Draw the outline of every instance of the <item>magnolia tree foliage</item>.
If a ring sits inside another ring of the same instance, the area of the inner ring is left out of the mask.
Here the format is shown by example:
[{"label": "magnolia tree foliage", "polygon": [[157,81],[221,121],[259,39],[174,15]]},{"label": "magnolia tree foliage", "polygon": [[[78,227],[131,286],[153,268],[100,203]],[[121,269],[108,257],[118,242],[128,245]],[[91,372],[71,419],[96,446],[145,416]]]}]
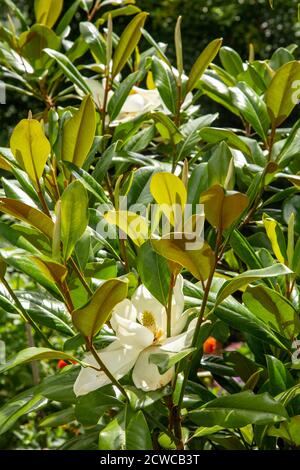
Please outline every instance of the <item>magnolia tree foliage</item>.
[{"label": "magnolia tree foliage", "polygon": [[[24,111],[24,118],[15,126],[7,147],[0,148],[0,166],[3,173],[0,203],[1,267],[0,307],[7,322],[25,322],[30,347],[18,350],[0,366],[0,374],[31,363],[34,385],[13,397],[0,410],[0,434],[6,435],[31,413],[44,409],[38,425],[51,428],[76,422],[77,436],[61,447],[67,449],[261,449],[294,448],[300,445],[299,358],[299,277],[300,233],[299,121],[290,129],[283,126],[299,102],[300,64],[294,57],[295,46],[278,49],[271,60],[259,61],[252,52],[246,62],[220,38],[209,40],[190,70],[186,70],[180,16],[175,27],[176,63],[169,61],[166,45],[156,41],[147,31],[147,15],[131,1],[74,1],[68,10],[63,10],[63,1],[35,1],[36,23],[28,26],[21,11],[10,1],[6,1],[19,25],[1,26],[0,71],[7,90],[26,95],[39,102],[39,112]],[[239,124],[235,129],[217,127],[218,114],[202,114],[201,105],[202,95],[234,115]],[[79,9],[86,11],[86,20],[79,24],[80,35],[74,38],[69,26]],[[128,21],[120,37],[113,30],[120,14]],[[55,374],[53,366],[40,380],[39,369],[46,361],[59,367]],[[53,415],[52,403],[59,407]]]}]

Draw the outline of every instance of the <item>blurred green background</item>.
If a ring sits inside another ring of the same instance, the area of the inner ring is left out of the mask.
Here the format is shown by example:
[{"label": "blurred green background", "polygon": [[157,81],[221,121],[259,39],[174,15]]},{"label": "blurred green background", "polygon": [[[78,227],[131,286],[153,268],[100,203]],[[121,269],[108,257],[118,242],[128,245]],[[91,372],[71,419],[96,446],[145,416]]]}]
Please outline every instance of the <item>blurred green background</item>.
[{"label": "blurred green background", "polygon": [[[195,59],[208,42],[217,37],[224,37],[224,45],[233,47],[242,55],[243,59],[247,59],[250,42],[254,45],[256,57],[262,59],[270,57],[273,51],[282,46],[286,46],[292,43],[297,43],[300,36],[300,24],[297,18],[298,0],[274,0],[274,10],[270,8],[267,0],[140,0],[136,0],[137,5],[142,9],[150,12],[150,16],[146,23],[146,27],[156,40],[167,43],[169,57],[174,58],[173,36],[176,20],[179,15],[183,15],[182,32],[184,45],[185,65],[187,72]],[[29,106],[26,99],[8,92],[7,105],[0,105],[0,146],[7,146],[7,137],[10,131],[6,126],[12,126],[27,115]],[[33,17],[33,0],[15,0],[15,3],[29,18]],[[72,34],[75,38],[79,31],[78,25],[81,20],[86,20],[86,16],[83,11],[78,13],[74,21]],[[114,27],[119,32],[128,21],[128,17],[116,19]],[[7,9],[4,4],[3,0],[0,0],[0,14],[3,21],[7,21]],[[64,10],[71,6],[72,0],[65,0]]]}]

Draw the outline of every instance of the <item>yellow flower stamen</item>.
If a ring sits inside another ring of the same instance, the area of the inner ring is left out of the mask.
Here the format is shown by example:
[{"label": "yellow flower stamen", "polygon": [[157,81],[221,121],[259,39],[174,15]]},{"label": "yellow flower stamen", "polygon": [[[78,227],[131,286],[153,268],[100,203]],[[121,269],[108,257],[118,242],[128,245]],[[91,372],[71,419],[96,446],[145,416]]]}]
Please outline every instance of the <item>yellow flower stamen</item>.
[{"label": "yellow flower stamen", "polygon": [[142,324],[147,328],[155,335],[156,333],[157,327],[155,319],[153,315],[150,311],[144,311],[142,315]]}]

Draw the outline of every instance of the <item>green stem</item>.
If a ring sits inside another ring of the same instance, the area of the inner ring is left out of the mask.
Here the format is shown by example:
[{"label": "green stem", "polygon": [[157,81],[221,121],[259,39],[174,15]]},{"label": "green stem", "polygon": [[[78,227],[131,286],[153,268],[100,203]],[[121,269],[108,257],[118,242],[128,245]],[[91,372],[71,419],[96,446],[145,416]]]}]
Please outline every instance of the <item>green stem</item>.
[{"label": "green stem", "polygon": [[69,288],[66,281],[62,282],[60,282],[59,285],[60,290],[62,291],[65,302],[65,303],[70,314],[72,314],[74,310],[74,307]]},{"label": "green stem", "polygon": [[38,179],[36,179],[37,185],[37,193],[42,206],[44,211],[47,216],[51,217],[50,212],[45,199],[40,183]]},{"label": "green stem", "polygon": [[127,403],[129,400],[126,392],[122,385],[119,382],[113,375],[105,365],[99,356],[94,346],[91,341],[87,338],[86,337],[86,342],[88,350],[90,351],[96,361],[99,365],[101,369],[107,376],[113,384],[117,387],[124,397]]},{"label": "green stem", "polygon": [[152,423],[159,429],[164,433],[173,441],[175,441],[175,444],[177,444],[177,439],[173,434],[173,433],[169,431],[169,429],[157,420],[152,414],[145,410],[143,412]]},{"label": "green stem", "polygon": [[107,66],[107,71],[105,79],[105,84],[104,95],[102,111],[101,120],[102,118],[102,136],[106,135],[105,134],[106,128],[106,122],[105,124],[106,119],[106,115],[108,100],[108,96],[110,89],[110,84],[109,67],[109,63]]},{"label": "green stem", "polygon": [[96,14],[100,8],[101,7],[101,3],[100,0],[96,0],[95,4],[94,5],[90,11],[88,13],[88,21],[91,22]]},{"label": "green stem", "polygon": [[180,414],[181,409],[185,391],[187,384],[192,365],[193,359],[198,356],[200,351],[202,347],[202,344],[198,344],[199,342],[199,335],[201,327],[203,321],[208,300],[210,291],[214,276],[218,261],[220,260],[219,252],[222,240],[222,231],[218,230],[216,243],[215,254],[215,261],[206,284],[199,314],[192,343],[192,347],[197,349],[188,357],[186,367],[184,371],[184,376],[183,383],[181,388],[180,395],[178,402],[178,409]]},{"label": "green stem", "polygon": [[89,295],[93,296],[93,292],[87,282],[82,272],[81,272],[74,259],[71,256],[70,261],[72,266],[76,273],[78,278],[85,289]]}]

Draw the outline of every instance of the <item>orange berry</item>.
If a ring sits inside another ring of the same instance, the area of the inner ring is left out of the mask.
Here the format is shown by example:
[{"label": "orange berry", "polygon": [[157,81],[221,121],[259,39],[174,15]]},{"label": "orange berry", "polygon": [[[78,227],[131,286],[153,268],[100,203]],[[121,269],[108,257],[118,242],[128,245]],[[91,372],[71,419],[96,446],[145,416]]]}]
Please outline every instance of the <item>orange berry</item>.
[{"label": "orange berry", "polygon": [[57,364],[57,368],[59,369],[63,369],[65,367],[69,365],[68,363],[63,360],[59,360]]},{"label": "orange berry", "polygon": [[208,339],[204,342],[203,346],[203,350],[205,354],[213,354],[217,349],[217,340],[213,337],[208,337]]}]

